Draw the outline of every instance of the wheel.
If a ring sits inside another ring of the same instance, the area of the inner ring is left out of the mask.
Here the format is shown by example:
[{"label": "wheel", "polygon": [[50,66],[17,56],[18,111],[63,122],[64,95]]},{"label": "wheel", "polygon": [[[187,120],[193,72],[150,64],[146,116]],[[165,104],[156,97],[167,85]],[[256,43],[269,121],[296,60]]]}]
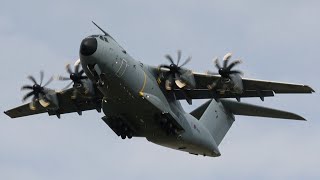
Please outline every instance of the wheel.
[{"label": "wheel", "polygon": [[132,132],[129,132],[128,134],[128,138],[131,139],[133,135]]},{"label": "wheel", "polygon": [[126,135],[122,134],[121,137],[123,139],[127,138],[126,137]]}]

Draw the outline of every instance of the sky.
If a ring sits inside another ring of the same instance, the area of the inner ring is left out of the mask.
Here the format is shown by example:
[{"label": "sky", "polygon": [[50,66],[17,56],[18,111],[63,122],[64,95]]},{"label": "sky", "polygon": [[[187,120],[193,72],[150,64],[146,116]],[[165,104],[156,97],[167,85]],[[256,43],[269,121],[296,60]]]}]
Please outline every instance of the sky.
[{"label": "sky", "polygon": [[[2,0],[0,8],[0,55],[1,69],[0,73],[2,88],[0,99],[2,112],[21,104],[21,100],[24,93],[19,90],[21,86],[30,82],[25,77],[32,75],[39,77],[39,71],[44,70],[47,78],[52,75],[65,74],[65,65],[78,59],[80,42],[88,35],[102,33],[91,23],[92,19],[113,36],[130,55],[146,64],[155,65],[166,63],[165,54],[175,54],[178,49],[182,50],[184,59],[191,54],[193,58],[187,67],[199,72],[215,70],[212,61],[214,57],[222,57],[228,52],[233,52],[234,58],[240,58],[244,62],[237,68],[246,73],[244,77],[309,85],[317,92],[313,94],[304,94],[277,95],[261,102],[259,98],[243,99],[241,101],[298,113],[306,118],[307,122],[239,116],[220,145],[221,157],[215,158],[196,156],[155,145],[142,138],[134,138],[130,140],[122,140],[100,119],[103,115],[94,111],[84,112],[82,116],[75,114],[62,115],[61,119],[45,114],[17,119],[11,119],[4,114],[0,114],[0,179],[18,180],[91,179],[225,179],[320,179],[320,154],[320,123],[317,117],[320,86],[318,80],[320,29],[320,2],[309,0],[259,1],[173,0],[151,1],[145,0],[93,1],[42,1]],[[182,101],[185,111],[191,111],[204,101],[195,101],[191,107]],[[67,85],[61,82],[53,82],[49,87],[58,89]]]}]

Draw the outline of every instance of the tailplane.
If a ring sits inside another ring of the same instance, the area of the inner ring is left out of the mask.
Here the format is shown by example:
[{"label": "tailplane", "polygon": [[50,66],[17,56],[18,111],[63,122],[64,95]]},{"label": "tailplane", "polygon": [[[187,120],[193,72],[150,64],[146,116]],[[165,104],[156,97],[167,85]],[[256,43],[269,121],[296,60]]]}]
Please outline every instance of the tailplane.
[{"label": "tailplane", "polygon": [[279,110],[260,106],[244,103],[234,101],[230,100],[222,99],[218,102],[213,99],[213,100],[208,101],[190,113],[192,115],[198,119],[209,131],[215,140],[218,146],[219,145],[232,125],[235,119],[234,115],[254,116],[261,117],[278,118],[282,119],[301,120],[305,120],[304,118],[296,114],[289,112]]}]

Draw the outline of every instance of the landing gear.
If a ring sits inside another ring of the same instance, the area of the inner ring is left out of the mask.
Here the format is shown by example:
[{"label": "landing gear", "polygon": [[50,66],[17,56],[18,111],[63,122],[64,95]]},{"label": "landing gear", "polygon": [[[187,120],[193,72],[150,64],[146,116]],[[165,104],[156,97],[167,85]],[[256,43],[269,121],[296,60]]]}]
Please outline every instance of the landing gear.
[{"label": "landing gear", "polygon": [[117,134],[117,135],[123,139],[127,139],[125,138],[131,139],[135,133],[134,127],[129,124],[128,123],[123,117],[116,116],[106,117],[106,116],[101,119]]},{"label": "landing gear", "polygon": [[176,128],[172,122],[168,121],[168,119],[164,117],[161,117],[160,120],[160,126],[166,133],[166,135],[176,135],[178,132],[177,128]]},{"label": "landing gear", "polygon": [[119,130],[120,134],[120,135],[122,139],[126,139],[127,136],[130,140],[132,138],[133,134],[129,127],[127,125],[123,124],[122,125],[120,128],[120,132]]},{"label": "landing gear", "polygon": [[111,128],[115,131],[117,135],[121,137],[122,139],[126,139],[128,136],[128,139],[131,139],[133,136],[133,132],[128,125],[121,121],[122,120],[117,119],[116,121],[118,122],[112,122],[112,126]]}]

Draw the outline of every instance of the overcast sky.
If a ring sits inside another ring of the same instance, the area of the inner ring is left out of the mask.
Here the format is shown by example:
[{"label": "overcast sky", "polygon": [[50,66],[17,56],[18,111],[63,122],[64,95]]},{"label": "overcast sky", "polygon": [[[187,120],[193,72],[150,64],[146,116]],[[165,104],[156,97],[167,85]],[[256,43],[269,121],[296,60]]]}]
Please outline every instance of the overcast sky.
[{"label": "overcast sky", "polygon": [[[199,72],[213,69],[212,57],[221,57],[228,52],[233,52],[235,58],[241,58],[244,63],[237,67],[245,72],[246,77],[311,85],[317,92],[320,88],[319,79],[320,1],[231,1],[164,0],[158,1],[141,0],[101,1],[46,1],[41,0],[19,1],[2,0],[0,8],[0,43],[1,81],[0,110],[4,111],[21,104],[22,93],[19,87],[30,82],[25,78],[30,74],[38,77],[39,70],[44,70],[47,76],[65,73],[64,64],[72,63],[77,59],[81,40],[89,35],[100,33],[98,29],[91,24],[92,19],[108,32],[135,58],[147,64],[157,65],[166,61],[163,55],[176,53],[176,49],[182,49],[184,57],[192,54],[193,60],[187,66]],[[320,124],[318,116],[320,99],[318,93],[310,95],[277,95],[262,102],[259,98],[242,101],[294,112],[306,118],[306,122],[237,116],[233,126],[219,147],[223,156],[215,158],[196,156],[155,145],[142,138],[134,138],[130,140],[122,140],[100,119],[103,115],[94,111],[84,112],[82,117],[75,114],[62,115],[61,119],[49,117],[45,114],[17,119],[11,119],[4,114],[0,114],[0,179],[48,180],[59,179],[75,179],[79,180],[96,179],[231,179],[320,179],[320,154]],[[185,109],[190,111],[202,103],[197,102],[190,106],[183,102]],[[60,88],[66,84],[54,82],[49,87]]]}]

